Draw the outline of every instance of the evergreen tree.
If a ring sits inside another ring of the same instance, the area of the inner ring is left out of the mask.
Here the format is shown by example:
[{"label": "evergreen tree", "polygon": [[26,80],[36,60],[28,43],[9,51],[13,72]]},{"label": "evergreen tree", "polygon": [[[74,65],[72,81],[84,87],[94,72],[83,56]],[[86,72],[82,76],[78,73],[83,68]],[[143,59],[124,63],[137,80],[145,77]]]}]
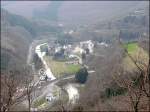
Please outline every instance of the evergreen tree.
[{"label": "evergreen tree", "polygon": [[82,68],[76,73],[75,77],[77,81],[81,83],[85,83],[87,79],[88,73],[86,68]]}]

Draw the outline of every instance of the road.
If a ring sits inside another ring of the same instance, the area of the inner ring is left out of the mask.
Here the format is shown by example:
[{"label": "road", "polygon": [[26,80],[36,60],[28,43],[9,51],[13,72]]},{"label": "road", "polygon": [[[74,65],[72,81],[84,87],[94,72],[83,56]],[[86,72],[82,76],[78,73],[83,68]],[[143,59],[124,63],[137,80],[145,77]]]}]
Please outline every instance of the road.
[{"label": "road", "polygon": [[[46,62],[43,57],[45,54],[44,52],[41,52],[40,47],[41,46],[44,44],[39,44],[41,45],[36,46],[36,48],[35,52],[38,54],[39,58],[41,58],[42,61],[45,66],[46,74],[48,77],[49,79],[50,77],[51,81],[55,80],[55,81],[51,83],[45,87],[43,87],[42,91],[43,91],[39,97],[38,98],[45,96],[47,94],[52,93],[55,88],[59,88],[56,84],[58,81],[67,79],[72,78],[75,76],[67,77],[57,80],[54,79],[56,79],[50,68],[48,67]],[[75,102],[75,98],[77,98],[76,96],[80,97],[79,96],[79,93],[77,88],[72,86],[70,83],[66,88],[67,93],[68,91],[69,101],[73,103]]]},{"label": "road", "polygon": [[[37,99],[34,100],[36,100],[43,97],[48,94],[52,92],[54,89],[55,88],[61,88],[57,86],[56,83],[58,83],[60,81],[68,79],[71,79],[75,77],[74,75],[70,75],[72,76],[67,76],[60,79],[56,79],[52,81],[48,82],[46,82],[48,83],[40,88],[42,89],[37,89],[37,91],[41,91],[39,96],[35,98]],[[68,92],[68,94],[69,94],[69,93]],[[70,98],[70,100],[71,100],[71,99]]]},{"label": "road", "polygon": [[[47,63],[46,63],[46,61],[44,60],[44,58],[43,58],[45,56],[46,53],[45,52],[41,52],[41,50],[40,48],[43,44],[41,44],[36,46],[35,52],[41,60],[44,65],[45,68],[45,72],[48,78],[50,78],[51,80],[55,80],[56,78],[53,73],[52,73],[51,68],[48,67]],[[44,43],[45,44],[45,43]]]},{"label": "road", "polygon": [[27,64],[29,65],[33,64],[32,63],[33,54],[35,53],[35,50],[36,46],[42,43],[44,43],[48,41],[54,42],[53,41],[55,40],[47,39],[35,39],[37,40],[33,40],[33,41],[30,45],[27,58]]},{"label": "road", "polygon": [[[58,82],[63,80],[70,79],[75,77],[75,75],[67,76],[63,77],[60,79],[56,79],[51,71],[52,70],[48,67],[46,62],[43,57],[45,54],[46,53],[42,52],[41,53],[40,46],[44,44],[39,44],[44,42],[40,40],[36,40],[34,41],[33,41],[29,49],[29,53],[27,61],[28,64],[31,65],[31,60],[34,52],[38,54],[39,58],[41,58],[42,61],[45,66],[46,71],[45,71],[49,79],[50,77],[51,79],[50,83],[49,80],[46,85],[42,86],[41,88],[37,88],[36,91],[35,93],[34,91],[35,98],[34,99],[36,100],[46,95],[54,90],[54,88],[60,88],[55,84]],[[68,94],[69,100],[69,102],[75,103],[75,100],[79,98],[79,93],[77,88],[70,84],[69,84],[66,86],[66,90]],[[35,81],[32,82],[35,84],[36,88],[37,86],[40,82],[40,80],[37,80]],[[89,73],[93,73],[95,71],[89,71]],[[35,95],[35,94],[37,91],[37,95]]]}]

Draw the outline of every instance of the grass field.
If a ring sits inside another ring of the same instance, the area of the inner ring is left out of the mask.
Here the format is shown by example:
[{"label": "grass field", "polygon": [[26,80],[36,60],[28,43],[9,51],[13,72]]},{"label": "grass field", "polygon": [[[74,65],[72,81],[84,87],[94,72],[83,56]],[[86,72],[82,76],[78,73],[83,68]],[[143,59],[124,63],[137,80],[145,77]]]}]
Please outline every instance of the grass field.
[{"label": "grass field", "polygon": [[139,48],[137,43],[133,42],[134,43],[129,43],[124,45],[124,46],[127,50],[129,54],[131,54],[137,51],[138,49]]},{"label": "grass field", "polygon": [[138,48],[138,44],[133,42],[134,43],[129,43],[124,45],[125,48],[127,49],[128,53],[132,53],[136,51]]},{"label": "grass field", "polygon": [[66,65],[65,62],[66,61],[58,61],[54,60],[50,57],[49,56],[45,56],[45,59],[48,65],[51,69],[53,73],[56,77],[59,77],[65,74],[73,74],[77,72],[81,67],[81,65],[76,65],[70,64]]},{"label": "grass field", "polygon": [[[124,45],[124,46],[127,50],[128,52],[134,59],[146,64],[148,64],[148,60],[149,58],[148,54],[143,48],[139,47],[137,43],[133,42],[135,43],[129,43]],[[127,71],[131,71],[135,69],[136,69],[136,67],[134,63],[132,61],[128,56],[126,56],[123,61],[124,66]]]}]

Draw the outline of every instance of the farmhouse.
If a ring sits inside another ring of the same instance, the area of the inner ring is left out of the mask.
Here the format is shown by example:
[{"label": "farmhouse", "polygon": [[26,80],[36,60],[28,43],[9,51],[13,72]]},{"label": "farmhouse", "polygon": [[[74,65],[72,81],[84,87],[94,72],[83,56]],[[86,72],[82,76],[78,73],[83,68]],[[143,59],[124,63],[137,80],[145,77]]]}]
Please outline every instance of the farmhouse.
[{"label": "farmhouse", "polygon": [[87,41],[80,42],[80,47],[84,49],[88,48],[89,49],[89,53],[93,53],[94,42],[93,44],[92,40],[89,40]]},{"label": "farmhouse", "polygon": [[52,93],[50,93],[46,96],[46,100],[49,102],[54,101],[56,99],[56,95],[55,97]]}]

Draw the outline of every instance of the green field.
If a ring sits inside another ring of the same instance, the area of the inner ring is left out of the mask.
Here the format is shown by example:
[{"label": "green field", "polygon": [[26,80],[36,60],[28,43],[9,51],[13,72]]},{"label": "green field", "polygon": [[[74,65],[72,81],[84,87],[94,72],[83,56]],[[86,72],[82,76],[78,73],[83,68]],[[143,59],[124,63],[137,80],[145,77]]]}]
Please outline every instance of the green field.
[{"label": "green field", "polygon": [[132,53],[136,52],[138,49],[139,48],[137,43],[133,42],[134,43],[128,43],[123,46],[127,49],[127,50],[129,54]]},{"label": "green field", "polygon": [[45,59],[48,65],[51,69],[53,73],[56,77],[59,77],[65,74],[73,74],[77,72],[81,67],[81,65],[79,65],[67,64],[69,65],[65,64],[65,61],[60,61],[54,60],[50,57],[49,56],[45,56]]}]

